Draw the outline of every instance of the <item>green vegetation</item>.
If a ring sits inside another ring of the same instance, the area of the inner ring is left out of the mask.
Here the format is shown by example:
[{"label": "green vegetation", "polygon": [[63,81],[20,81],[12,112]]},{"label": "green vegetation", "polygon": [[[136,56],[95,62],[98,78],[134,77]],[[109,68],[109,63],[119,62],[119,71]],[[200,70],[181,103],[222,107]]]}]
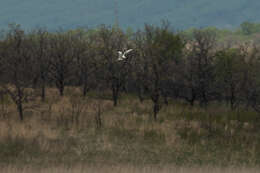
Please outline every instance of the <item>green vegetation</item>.
[{"label": "green vegetation", "polygon": [[[258,23],[250,22],[246,21],[242,23],[238,27],[231,29],[220,28],[209,26],[211,27],[206,27],[200,30],[209,31],[215,33],[217,36],[218,41],[224,44],[228,43],[229,42],[236,42],[253,41],[254,39],[255,43],[259,43],[260,24]],[[188,38],[192,38],[192,33],[197,29],[195,28],[191,28],[181,32]]]}]

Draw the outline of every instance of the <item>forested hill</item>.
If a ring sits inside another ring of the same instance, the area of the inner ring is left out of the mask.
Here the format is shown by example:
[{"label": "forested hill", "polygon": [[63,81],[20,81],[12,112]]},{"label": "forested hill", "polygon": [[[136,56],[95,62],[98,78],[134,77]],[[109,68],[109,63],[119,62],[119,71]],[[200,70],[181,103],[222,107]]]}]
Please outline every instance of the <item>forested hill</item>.
[{"label": "forested hill", "polygon": [[[118,5],[119,23],[120,27],[125,28],[129,27],[136,28],[142,28],[144,23],[156,24],[160,22],[162,19],[169,20],[174,27],[178,29],[193,27],[215,26],[219,27],[230,28],[237,26],[244,21],[259,22],[260,20],[260,0],[219,0],[215,1],[211,0],[136,0],[118,0]],[[101,24],[113,24],[115,17],[114,13],[115,5],[114,0],[2,0],[0,4],[0,28],[4,28],[10,23],[16,23],[20,24],[25,28],[33,28],[37,26],[44,26],[50,29],[58,29],[59,27],[68,28],[74,28],[80,26],[95,26]]]}]

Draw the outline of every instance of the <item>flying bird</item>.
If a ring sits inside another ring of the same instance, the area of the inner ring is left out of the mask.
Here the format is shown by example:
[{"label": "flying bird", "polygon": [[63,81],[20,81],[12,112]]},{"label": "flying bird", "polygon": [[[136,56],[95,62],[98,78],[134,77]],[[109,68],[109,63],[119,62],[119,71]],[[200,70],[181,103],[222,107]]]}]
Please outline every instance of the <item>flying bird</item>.
[{"label": "flying bird", "polygon": [[127,58],[126,55],[132,51],[134,49],[130,49],[128,50],[124,51],[126,52],[118,51],[119,56],[117,60],[120,61],[121,61]]}]

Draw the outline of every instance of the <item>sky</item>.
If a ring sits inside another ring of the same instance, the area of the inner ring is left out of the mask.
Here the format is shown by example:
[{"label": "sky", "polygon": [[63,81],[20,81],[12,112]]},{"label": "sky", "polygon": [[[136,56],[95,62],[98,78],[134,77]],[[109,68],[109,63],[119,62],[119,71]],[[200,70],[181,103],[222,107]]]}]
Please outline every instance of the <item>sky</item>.
[{"label": "sky", "polygon": [[[127,27],[138,28],[143,27],[144,23],[153,24],[159,24],[163,20],[168,20],[178,29],[193,27],[199,27],[212,26],[228,28],[234,27],[245,21],[260,21],[260,0],[220,0],[216,1],[204,0],[133,0],[117,0],[119,25],[123,28],[129,28]],[[16,23],[20,24],[25,28],[45,27],[49,29],[58,29],[61,27],[66,29],[70,29],[80,27],[94,27],[102,24],[113,25],[115,22],[115,0],[1,0],[0,7],[0,28],[5,28],[11,23]]]}]

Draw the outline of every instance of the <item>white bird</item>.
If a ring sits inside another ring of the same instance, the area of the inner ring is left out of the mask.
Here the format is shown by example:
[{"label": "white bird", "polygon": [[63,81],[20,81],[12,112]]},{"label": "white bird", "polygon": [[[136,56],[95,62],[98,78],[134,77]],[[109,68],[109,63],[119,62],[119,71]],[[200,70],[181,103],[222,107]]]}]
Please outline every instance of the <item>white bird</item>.
[{"label": "white bird", "polygon": [[118,51],[119,56],[117,60],[120,61],[121,61],[127,58],[126,55],[132,51],[134,49],[130,49],[124,52],[120,51]]}]

